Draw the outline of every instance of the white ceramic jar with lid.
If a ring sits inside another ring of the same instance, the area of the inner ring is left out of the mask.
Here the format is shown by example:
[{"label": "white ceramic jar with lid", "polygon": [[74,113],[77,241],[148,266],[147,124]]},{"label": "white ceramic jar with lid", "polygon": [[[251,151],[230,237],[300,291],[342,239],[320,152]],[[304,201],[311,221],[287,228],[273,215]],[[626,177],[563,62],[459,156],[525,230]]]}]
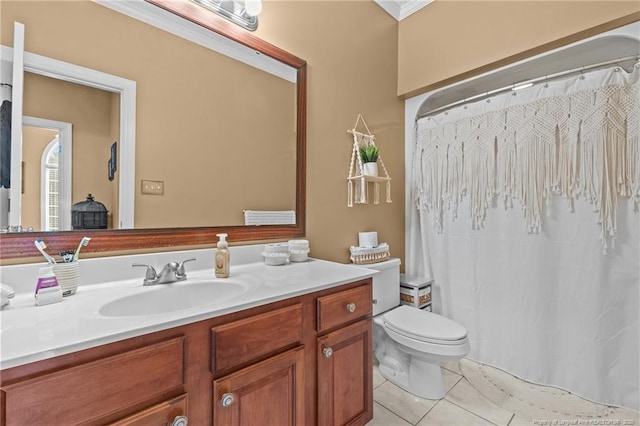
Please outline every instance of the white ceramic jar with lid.
[{"label": "white ceramic jar with lid", "polygon": [[265,244],[264,250],[262,254],[264,258],[266,265],[273,266],[277,266],[284,265],[289,259],[289,248],[288,244],[284,243]]},{"label": "white ceramic jar with lid", "polygon": [[291,262],[303,262],[308,260],[308,254],[310,251],[309,244],[308,240],[289,240],[288,244]]}]

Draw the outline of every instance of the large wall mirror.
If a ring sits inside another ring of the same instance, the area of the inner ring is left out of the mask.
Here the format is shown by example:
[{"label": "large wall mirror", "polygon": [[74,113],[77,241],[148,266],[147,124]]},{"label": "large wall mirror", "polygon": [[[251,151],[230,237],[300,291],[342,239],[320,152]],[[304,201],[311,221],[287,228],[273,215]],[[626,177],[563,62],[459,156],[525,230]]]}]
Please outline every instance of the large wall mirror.
[{"label": "large wall mirror", "polygon": [[[1,233],[0,252],[1,259],[38,256],[33,240],[41,236],[52,253],[75,247],[82,235],[94,237],[85,251],[101,252],[167,248],[173,249],[214,243],[216,233],[227,232],[232,242],[296,238],[305,234],[306,63],[187,0],[135,0],[116,3],[128,10],[115,10],[111,0],[72,2],[2,2],[2,45],[11,45],[11,30],[14,20],[25,24],[25,50],[135,82],[135,151],[134,171],[128,177],[120,167],[109,180],[107,164],[113,154],[126,156],[129,148],[120,145],[120,96],[66,81],[56,81],[55,77],[24,72],[24,115],[37,122],[69,123],[73,134],[71,203],[78,203],[90,193],[109,210],[109,230],[46,231],[37,219],[38,211],[26,213],[35,203],[24,203],[23,227],[34,226],[35,232]],[[295,212],[295,224],[245,226],[244,210]],[[163,182],[161,195],[142,193],[146,182]],[[121,179],[130,182],[124,189],[133,193],[131,205],[122,196]],[[217,53],[206,46],[210,38],[223,41]],[[196,41],[179,36],[182,26],[196,34]],[[23,192],[38,178],[25,173]],[[51,149],[50,142],[40,142],[41,149]],[[23,163],[33,171],[33,162],[23,158]],[[127,163],[128,157],[116,157],[116,163]],[[23,147],[31,132],[24,130]],[[53,95],[72,86],[68,94]],[[96,121],[104,137],[97,137]]]}]

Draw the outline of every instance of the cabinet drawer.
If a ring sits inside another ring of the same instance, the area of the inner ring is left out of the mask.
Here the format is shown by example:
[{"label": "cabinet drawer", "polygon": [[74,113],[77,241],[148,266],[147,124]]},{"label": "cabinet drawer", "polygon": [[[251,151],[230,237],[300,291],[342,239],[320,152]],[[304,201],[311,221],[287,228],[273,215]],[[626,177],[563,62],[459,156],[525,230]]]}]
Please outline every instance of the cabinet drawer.
[{"label": "cabinet drawer", "polygon": [[118,411],[137,404],[183,385],[183,355],[184,339],[180,337],[169,340],[85,364],[9,385],[3,386],[6,411],[6,425],[36,425],[49,424],[47,419],[57,419],[64,420],[64,424],[81,424],[91,422]]},{"label": "cabinet drawer", "polygon": [[302,304],[297,304],[212,328],[212,372],[223,370],[263,356],[302,340]]},{"label": "cabinet drawer", "polygon": [[176,398],[157,404],[135,414],[127,417],[117,422],[111,424],[108,426],[163,426],[172,425],[176,418],[182,416],[187,416],[188,403],[187,393]]},{"label": "cabinet drawer", "polygon": [[317,330],[321,332],[356,319],[362,318],[371,314],[372,310],[372,294],[370,285],[364,285],[351,289],[342,291],[326,296],[318,297],[317,302]]}]

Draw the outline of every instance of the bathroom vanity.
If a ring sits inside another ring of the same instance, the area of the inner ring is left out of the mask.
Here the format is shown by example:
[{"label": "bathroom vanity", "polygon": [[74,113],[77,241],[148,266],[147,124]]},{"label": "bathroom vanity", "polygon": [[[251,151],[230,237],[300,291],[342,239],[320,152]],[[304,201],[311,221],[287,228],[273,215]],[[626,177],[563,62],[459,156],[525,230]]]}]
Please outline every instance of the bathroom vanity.
[{"label": "bathroom vanity", "polygon": [[[212,269],[197,270],[183,283],[142,288],[142,279],[127,279],[116,282],[81,285],[77,294],[57,304],[43,307],[27,306],[18,297],[15,304],[2,312],[1,422],[7,425],[74,424],[159,425],[231,425],[238,424],[283,425],[364,425],[373,417],[372,372],[372,271],[365,268],[311,259],[307,262],[270,267],[258,262],[232,266],[230,281],[211,279],[210,286],[243,285],[243,292],[210,303],[194,300],[194,306],[164,313],[144,313],[136,315],[125,307],[120,312],[112,306],[126,306],[128,298],[150,297],[170,288],[184,288],[183,297],[189,299],[189,285],[199,288]],[[195,265],[200,267],[210,261],[210,250],[201,250]],[[96,266],[91,264],[110,260],[92,259],[81,265],[86,273]]]}]

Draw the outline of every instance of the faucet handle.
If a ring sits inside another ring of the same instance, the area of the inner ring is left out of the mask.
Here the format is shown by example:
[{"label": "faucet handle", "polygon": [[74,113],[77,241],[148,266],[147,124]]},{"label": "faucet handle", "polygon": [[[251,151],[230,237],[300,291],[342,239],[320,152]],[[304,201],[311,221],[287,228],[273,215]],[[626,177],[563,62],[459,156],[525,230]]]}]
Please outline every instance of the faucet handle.
[{"label": "faucet handle", "polygon": [[176,277],[178,277],[178,279],[186,279],[186,272],[184,268],[184,263],[191,261],[195,261],[197,259],[195,258],[192,258],[181,261],[178,265],[176,273]]},{"label": "faucet handle", "polygon": [[157,280],[158,276],[156,271],[153,266],[144,264],[132,264],[132,267],[145,267],[147,268],[145,276],[144,281],[145,284]]}]

